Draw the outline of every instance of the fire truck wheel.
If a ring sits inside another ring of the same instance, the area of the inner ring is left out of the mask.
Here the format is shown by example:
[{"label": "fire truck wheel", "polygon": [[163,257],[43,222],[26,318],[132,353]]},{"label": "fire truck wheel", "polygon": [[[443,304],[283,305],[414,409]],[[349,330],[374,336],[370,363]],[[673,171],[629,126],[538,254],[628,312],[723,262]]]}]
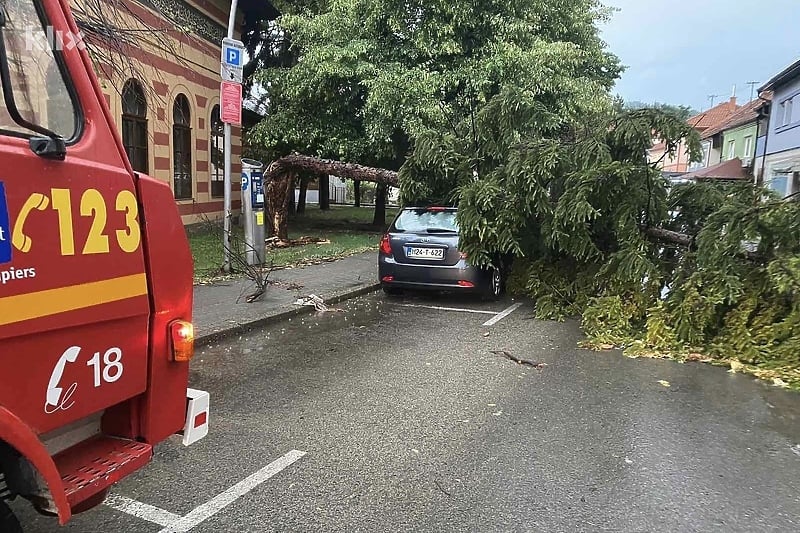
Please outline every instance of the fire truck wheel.
[{"label": "fire truck wheel", "polygon": [[0,530],[4,533],[24,533],[19,522],[10,507],[6,503],[5,501],[0,500]]}]

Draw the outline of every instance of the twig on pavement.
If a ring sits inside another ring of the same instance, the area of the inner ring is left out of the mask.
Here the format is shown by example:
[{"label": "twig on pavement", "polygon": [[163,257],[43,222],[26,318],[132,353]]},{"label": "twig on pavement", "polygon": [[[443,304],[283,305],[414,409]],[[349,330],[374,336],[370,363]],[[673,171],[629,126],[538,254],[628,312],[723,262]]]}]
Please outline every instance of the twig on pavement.
[{"label": "twig on pavement", "polygon": [[515,356],[507,351],[503,350],[490,350],[491,353],[505,357],[514,362],[521,365],[526,366],[533,367],[531,368],[541,369],[548,364],[541,362],[534,362],[527,360],[519,358]]}]

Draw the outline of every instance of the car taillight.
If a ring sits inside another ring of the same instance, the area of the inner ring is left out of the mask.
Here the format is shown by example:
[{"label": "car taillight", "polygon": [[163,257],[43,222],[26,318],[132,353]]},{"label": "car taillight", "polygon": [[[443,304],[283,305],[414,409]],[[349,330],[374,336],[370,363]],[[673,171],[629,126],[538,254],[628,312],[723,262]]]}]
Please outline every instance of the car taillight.
[{"label": "car taillight", "polygon": [[188,362],[193,358],[194,352],[194,331],[192,323],[178,319],[170,324],[170,332],[172,347],[172,355],[174,360],[178,362]]},{"label": "car taillight", "polygon": [[390,238],[388,234],[385,234],[382,238],[380,244],[380,252],[385,255],[392,255],[392,251],[390,242]]}]

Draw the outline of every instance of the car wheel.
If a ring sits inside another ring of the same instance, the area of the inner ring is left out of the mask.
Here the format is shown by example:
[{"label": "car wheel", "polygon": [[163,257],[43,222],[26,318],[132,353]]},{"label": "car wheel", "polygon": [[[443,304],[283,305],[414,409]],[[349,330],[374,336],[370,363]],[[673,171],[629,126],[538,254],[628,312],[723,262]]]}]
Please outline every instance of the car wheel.
[{"label": "car wheel", "polygon": [[17,518],[4,500],[0,500],[0,531],[7,533],[24,533]]},{"label": "car wheel", "polygon": [[493,268],[488,273],[488,277],[484,292],[484,297],[488,299],[495,300],[500,298],[504,292],[505,286],[505,277],[503,271],[498,268]]}]

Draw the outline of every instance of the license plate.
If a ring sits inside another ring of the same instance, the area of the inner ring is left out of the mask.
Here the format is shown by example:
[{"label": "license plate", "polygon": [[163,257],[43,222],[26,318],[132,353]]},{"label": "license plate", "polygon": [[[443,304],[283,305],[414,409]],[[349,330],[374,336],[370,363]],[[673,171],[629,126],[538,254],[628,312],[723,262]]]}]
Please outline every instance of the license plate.
[{"label": "license plate", "polygon": [[434,260],[440,260],[444,258],[444,249],[440,248],[428,248],[410,247],[406,247],[406,255],[408,258]]}]

